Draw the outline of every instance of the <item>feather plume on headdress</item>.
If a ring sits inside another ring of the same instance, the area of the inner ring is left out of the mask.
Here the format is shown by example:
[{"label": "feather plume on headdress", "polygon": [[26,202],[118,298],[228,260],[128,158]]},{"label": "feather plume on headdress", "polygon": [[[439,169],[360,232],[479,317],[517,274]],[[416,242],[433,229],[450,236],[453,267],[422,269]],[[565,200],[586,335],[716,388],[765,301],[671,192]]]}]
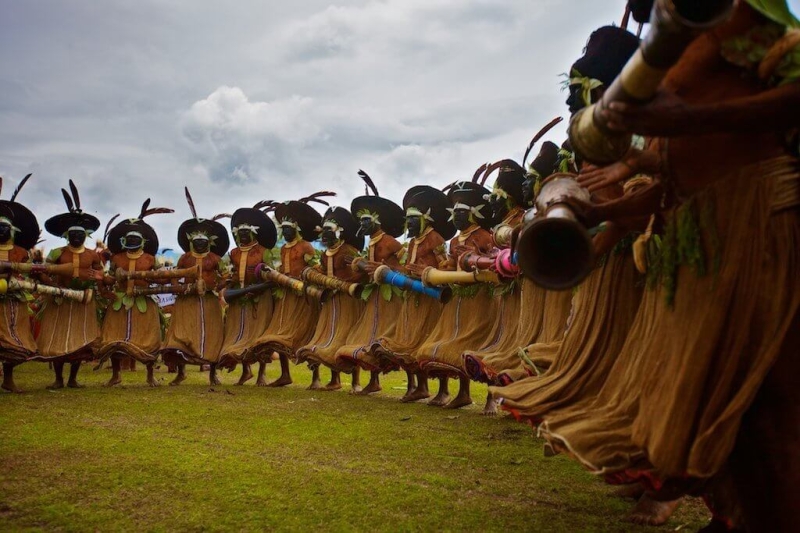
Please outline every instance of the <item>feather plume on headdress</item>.
[{"label": "feather plume on headdress", "polygon": [[106,242],[108,238],[109,233],[115,220],[120,216],[119,212],[118,214],[116,214],[110,219],[106,225],[102,242]]},{"label": "feather plume on headdress", "polygon": [[194,219],[198,219],[196,208],[192,198],[188,189],[188,187],[185,187],[185,193],[186,199],[193,217]]},{"label": "feather plume on headdress", "polygon": [[524,169],[529,155],[535,144],[549,131],[563,120],[561,116],[555,118],[550,122],[543,127],[531,140],[524,154],[522,166]]},{"label": "feather plume on headdress", "polygon": [[211,219],[213,221],[217,221],[226,218],[232,218],[232,215],[228,213],[222,213],[214,215]]},{"label": "feather plume on headdress", "polygon": [[[12,194],[10,201],[14,202],[19,193],[23,187],[32,175],[33,174],[29,173],[21,180]],[[0,189],[2,186],[1,181],[0,183]]]},{"label": "feather plume on headdress", "polygon": [[480,177],[484,172],[488,166],[488,164],[484,163],[476,170],[473,176],[471,181],[474,183],[477,183]]},{"label": "feather plume on headdress", "polygon": [[370,176],[363,170],[359,169],[358,174],[365,183],[365,195],[369,195],[367,188],[372,190],[374,196],[380,196],[378,190]]},{"label": "feather plume on headdress", "polygon": [[299,202],[304,203],[315,202],[326,206],[330,206],[329,202],[319,199],[325,197],[332,197],[336,196],[336,192],[326,191],[321,191],[300,199]]}]

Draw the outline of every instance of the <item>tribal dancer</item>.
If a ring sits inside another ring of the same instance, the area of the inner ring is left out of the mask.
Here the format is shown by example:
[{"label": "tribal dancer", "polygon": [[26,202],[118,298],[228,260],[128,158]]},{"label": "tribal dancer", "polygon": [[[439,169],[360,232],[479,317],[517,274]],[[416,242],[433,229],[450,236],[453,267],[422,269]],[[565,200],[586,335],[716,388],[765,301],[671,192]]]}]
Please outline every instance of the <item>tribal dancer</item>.
[{"label": "tribal dancer", "polygon": [[273,313],[273,300],[271,292],[264,283],[258,289],[256,285],[261,281],[256,278],[256,266],[262,263],[272,267],[272,251],[277,241],[277,230],[269,216],[260,209],[270,206],[272,202],[260,202],[251,208],[241,208],[235,211],[231,218],[231,231],[238,246],[229,252],[232,266],[232,279],[227,281],[225,290],[237,290],[242,291],[251,286],[255,289],[253,293],[245,293],[229,303],[226,312],[224,337],[220,360],[220,367],[234,366],[238,363],[242,363],[242,375],[236,385],[242,385],[253,377],[251,363],[258,360],[259,367],[256,385],[267,386],[264,374],[266,365],[271,359],[270,354],[251,350],[259,337],[264,334],[268,327]]},{"label": "tribal dancer", "polygon": [[169,385],[177,386],[186,379],[185,364],[210,365],[209,381],[212,386],[220,383],[216,373],[223,337],[223,321],[220,300],[211,292],[221,281],[220,265],[221,257],[228,251],[229,239],[225,227],[215,220],[199,218],[187,187],[185,193],[193,217],[180,224],[177,237],[179,245],[184,252],[177,262],[177,269],[196,269],[193,293],[178,295],[163,345],[160,352],[165,363],[177,365],[178,374]]},{"label": "tribal dancer", "polygon": [[[374,278],[372,283],[366,286],[366,291],[371,291],[366,297],[366,307],[358,324],[349,334],[345,345],[338,350],[336,357],[337,365],[341,367],[355,364],[371,373],[369,383],[360,394],[369,394],[381,391],[379,377],[381,371],[387,371],[392,368],[384,366],[386,359],[379,359],[372,351],[373,343],[380,338],[393,336],[399,319],[403,301],[401,290],[388,284],[375,283]],[[365,258],[354,260],[351,265],[354,271],[364,272],[371,278],[379,266],[385,265],[394,270],[399,268],[403,247],[396,238],[404,232],[404,217],[402,208],[390,200],[380,197],[374,183],[363,170],[359,174],[373,193],[355,198],[351,204],[351,209],[360,223],[359,236],[370,236]]]},{"label": "tribal dancer", "polygon": [[[797,348],[800,343],[800,244],[800,168],[796,154],[785,143],[785,134],[800,123],[800,86],[796,72],[797,34],[789,29],[800,26],[783,2],[740,2],[729,21],[697,38],[669,72],[654,100],[640,106],[615,104],[601,115],[613,131],[626,131],[656,137],[661,152],[664,186],[675,205],[659,212],[665,223],[661,246],[648,256],[648,276],[661,293],[641,321],[647,326],[622,349],[618,360],[628,364],[612,375],[596,402],[546,419],[546,436],[592,469],[618,481],[645,480],[656,498],[671,499],[690,491],[702,493],[715,512],[715,526],[722,525],[721,515],[743,530],[790,531],[798,524],[797,488],[800,481],[799,447],[800,395]],[[648,212],[640,206],[644,193],[596,207],[590,218],[614,220]],[[642,392],[632,405],[625,401],[624,382],[616,377],[625,378]],[[614,182],[610,171],[602,181]]]},{"label": "tribal dancer", "polygon": [[[490,165],[484,174],[483,181],[497,168],[498,174],[492,192],[486,199],[491,207],[494,219],[502,221],[493,230],[492,236],[496,247],[489,257],[496,257],[501,248],[510,248],[513,233],[521,223],[524,212],[524,200],[523,187],[526,175],[524,168],[515,161],[508,159]],[[478,350],[473,349],[464,353],[464,368],[469,372],[474,361],[480,361],[486,356],[496,353],[512,352],[520,348],[517,342],[517,332],[521,317],[520,313],[522,304],[522,286],[517,279],[506,280],[494,291],[500,293],[497,303],[497,310],[493,327],[486,337],[484,345]],[[496,405],[491,395],[487,395],[486,403],[483,414],[490,416],[497,413]]]},{"label": "tribal dancer", "polygon": [[110,253],[111,276],[107,280],[108,285],[115,285],[113,293],[114,298],[107,307],[103,320],[100,345],[97,355],[101,362],[110,357],[112,368],[112,377],[106,385],[113,386],[122,383],[120,371],[122,360],[129,357],[144,364],[147,370],[147,383],[152,387],[159,386],[152,372],[162,340],[161,318],[159,309],[154,297],[136,294],[136,289],[148,287],[149,281],[128,279],[120,282],[113,277],[118,268],[131,273],[156,270],[155,256],[159,248],[159,242],[154,229],[143,219],[149,215],[172,213],[173,209],[161,208],[150,208],[150,198],[143,203],[139,216],[125,220],[113,227],[108,233],[107,246]]},{"label": "tribal dancer", "polygon": [[[527,375],[520,353],[528,346],[536,342],[542,331],[544,320],[547,291],[523,276],[517,278],[520,285],[520,297],[519,320],[514,324],[507,324],[513,331],[508,332],[505,341],[502,345],[483,353],[465,352],[465,367],[472,380],[491,384],[500,383],[497,376],[513,374],[517,379]],[[522,188],[524,207],[531,207],[534,196],[534,189],[541,187],[541,181],[550,176],[557,166],[559,158],[559,147],[550,141],[546,141],[526,173]],[[484,413],[492,416],[496,411],[493,398],[489,398]],[[560,309],[554,312],[563,319],[566,312]],[[501,243],[505,247],[511,244]]]},{"label": "tribal dancer", "polygon": [[[0,319],[0,361],[2,361],[3,374],[2,389],[11,392],[22,392],[15,383],[13,377],[13,370],[15,366],[30,359],[35,354],[37,349],[29,317],[28,294],[24,292],[5,292],[0,298],[0,308],[2,312]],[[0,200],[0,261],[26,263],[30,262],[30,250],[36,245],[40,232],[38,222],[31,211],[16,201],[17,195],[30,177],[29,173],[19,184],[9,200]],[[17,273],[7,272],[0,275],[0,279],[7,280]],[[0,178],[0,190],[2,186],[2,178]]]},{"label": "tribal dancer", "polygon": [[[492,285],[481,283],[455,287],[456,297],[445,306],[443,315],[424,343],[415,352],[422,371],[427,375],[440,378],[440,388],[436,397],[429,401],[429,406],[445,406],[451,409],[463,407],[471,404],[470,381],[464,370],[462,355],[467,348],[482,345],[494,322],[496,304]],[[453,205],[450,209],[454,225],[461,232],[450,241],[448,260],[440,266],[441,270],[459,271],[458,258],[466,252],[488,253],[493,247],[492,236],[486,228],[492,225],[491,209],[484,197],[490,194],[488,190],[474,182],[456,182],[449,188],[448,197]],[[459,379],[459,393],[450,403],[447,378],[452,376]],[[427,377],[420,381],[415,396],[427,394]]]},{"label": "tribal dancer", "polygon": [[[445,242],[455,234],[455,228],[448,219],[449,215],[447,209],[451,204],[443,192],[430,186],[420,185],[408,190],[403,200],[407,233],[410,239],[403,262],[403,272],[411,277],[419,278],[426,267],[436,268],[447,260]],[[416,350],[425,340],[436,324],[443,311],[442,303],[431,297],[414,292],[409,292],[403,302],[395,329],[391,336],[382,336],[374,341],[373,352],[386,361],[381,367],[402,367],[407,373],[407,390],[401,401],[418,401],[429,397],[427,378],[422,374],[414,354]],[[417,381],[424,386],[417,395]]]},{"label": "tribal dancer", "polygon": [[[248,357],[264,358],[271,356],[273,352],[278,353],[281,367],[281,377],[267,385],[274,387],[286,386],[292,383],[289,364],[290,359],[295,359],[296,351],[310,339],[316,325],[319,314],[319,302],[313,301],[305,295],[287,287],[281,287],[274,290],[275,306],[270,323],[265,332],[254,342]],[[320,214],[308,204],[314,202],[329,205],[321,198],[335,195],[334,193],[323,191],[297,201],[291,201],[275,204],[275,217],[285,243],[281,249],[281,259],[280,272],[289,277],[299,280],[304,269],[313,265],[316,259],[316,253],[311,243],[319,237],[319,228],[322,222]]]},{"label": "tribal dancer", "polygon": [[[316,390],[320,389],[329,391],[341,389],[340,373],[352,373],[352,392],[357,393],[361,391],[359,376],[360,370],[358,366],[341,367],[336,360],[336,352],[344,345],[351,330],[356,327],[364,307],[361,300],[342,291],[337,291],[330,300],[323,304],[314,334],[309,342],[297,351],[297,363],[307,362],[313,373],[312,383],[309,389]],[[354,271],[350,265],[363,245],[363,239],[357,235],[359,224],[347,209],[340,207],[331,207],[324,213],[322,226],[321,239],[326,248],[320,265],[314,268],[326,276],[346,282],[359,282],[365,278],[364,274]],[[331,368],[331,380],[324,388],[320,381],[319,368],[321,364]]]},{"label": "tribal dancer", "polygon": [[[64,387],[63,370],[65,362],[70,362],[70,371],[67,386],[73,388],[82,388],[76,380],[82,361],[92,359],[99,340],[97,306],[94,299],[82,302],[50,295],[44,299],[40,313],[40,332],[37,339],[38,355],[35,359],[53,363],[56,381],[47,388],[59,389]],[[82,211],[80,198],[74,183],[69,181],[71,194],[61,189],[69,212],[54,216],[45,222],[45,228],[50,234],[67,239],[69,245],[51,250],[46,261],[51,264],[72,266],[71,275],[53,276],[43,274],[39,277],[47,284],[66,288],[93,291],[102,277],[102,264],[99,255],[93,250],[86,249],[84,245],[86,238],[100,226],[99,219]]]}]

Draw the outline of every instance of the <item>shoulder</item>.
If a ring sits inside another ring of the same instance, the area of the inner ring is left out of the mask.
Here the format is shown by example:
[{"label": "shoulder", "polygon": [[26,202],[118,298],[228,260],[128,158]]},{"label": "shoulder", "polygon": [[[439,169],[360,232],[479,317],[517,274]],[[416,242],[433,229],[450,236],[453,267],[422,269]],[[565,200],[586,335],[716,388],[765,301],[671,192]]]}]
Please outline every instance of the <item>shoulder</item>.
[{"label": "shoulder", "polygon": [[428,236],[425,241],[433,246],[438,246],[445,243],[445,239],[436,231],[432,231]]}]

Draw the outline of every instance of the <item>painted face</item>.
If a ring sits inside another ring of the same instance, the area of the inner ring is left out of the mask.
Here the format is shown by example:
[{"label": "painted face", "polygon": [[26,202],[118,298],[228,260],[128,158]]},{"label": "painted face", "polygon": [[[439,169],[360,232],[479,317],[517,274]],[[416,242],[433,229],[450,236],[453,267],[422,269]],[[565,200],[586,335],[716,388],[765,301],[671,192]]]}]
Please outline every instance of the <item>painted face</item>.
[{"label": "painted face", "polygon": [[406,224],[408,236],[412,238],[417,237],[421,234],[422,224],[422,217],[416,216],[406,216]]},{"label": "painted face", "polygon": [[69,244],[74,248],[78,248],[82,246],[86,239],[86,232],[83,230],[70,230],[67,235],[67,239]]},{"label": "painted face", "polygon": [[0,224],[0,243],[6,243],[10,241],[12,236],[11,226],[7,224],[3,223],[4,224]]},{"label": "painted face", "polygon": [[251,230],[246,228],[242,228],[237,231],[237,238],[240,245],[246,246],[252,243],[254,239],[253,234]]},{"label": "painted face", "polygon": [[200,238],[196,238],[191,241],[193,249],[197,253],[204,253],[209,250],[210,243],[208,239]]},{"label": "painted face", "polygon": [[138,250],[142,248],[144,243],[143,239],[138,235],[127,235],[124,239],[123,247],[128,250]]},{"label": "painted face", "polygon": [[[575,114],[586,106],[583,97],[583,87],[579,84],[574,84],[569,86],[569,95],[566,102],[567,105],[571,114]],[[591,90],[591,94],[590,97],[592,102],[598,102],[604,93],[606,88],[602,86]]]},{"label": "painted face", "polygon": [[295,227],[291,226],[281,226],[281,230],[283,237],[287,243],[291,243],[296,239],[297,235],[297,231]]},{"label": "painted face", "polygon": [[525,206],[532,206],[534,199],[534,185],[535,177],[531,174],[526,177],[523,183],[522,187],[523,199]]},{"label": "painted face", "polygon": [[496,219],[502,219],[508,213],[509,209],[509,201],[505,198],[501,196],[497,195],[493,193],[489,197],[489,204]]},{"label": "painted face", "polygon": [[327,227],[323,229],[321,236],[322,243],[328,248],[334,247],[339,242],[333,229]]},{"label": "painted face", "polygon": [[360,225],[358,233],[358,236],[371,235],[377,231],[377,225],[372,217],[366,216],[360,218]]},{"label": "painted face", "polygon": [[459,230],[463,230],[468,228],[471,224],[470,219],[470,210],[464,209],[456,209],[453,213],[453,223],[455,227]]}]

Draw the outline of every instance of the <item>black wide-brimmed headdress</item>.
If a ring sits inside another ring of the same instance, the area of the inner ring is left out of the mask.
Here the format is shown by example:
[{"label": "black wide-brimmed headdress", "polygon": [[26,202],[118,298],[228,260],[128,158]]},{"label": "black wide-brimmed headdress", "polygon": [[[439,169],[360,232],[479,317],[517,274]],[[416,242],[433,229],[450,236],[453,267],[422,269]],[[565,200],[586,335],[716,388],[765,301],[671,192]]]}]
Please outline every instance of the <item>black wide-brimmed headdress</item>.
[{"label": "black wide-brimmed headdress", "polygon": [[265,248],[270,249],[274,247],[277,241],[277,230],[275,225],[267,214],[261,210],[262,208],[274,206],[273,202],[266,201],[256,203],[252,208],[240,208],[233,212],[231,219],[231,229],[235,241],[238,230],[243,228],[250,229],[255,236],[258,243]]},{"label": "black wide-brimmed headdress", "polygon": [[364,239],[357,235],[359,224],[350,212],[346,208],[338,206],[331,206],[325,213],[322,219],[322,225],[323,229],[327,224],[335,224],[336,227],[337,237],[358,250],[362,250],[364,246]]},{"label": "black wide-brimmed headdress", "polygon": [[105,239],[107,247],[112,254],[116,254],[125,251],[123,244],[123,240],[130,233],[136,233],[140,235],[144,241],[144,252],[151,255],[156,255],[159,248],[159,241],[156,232],[148,223],[144,221],[145,217],[156,214],[166,214],[175,212],[172,209],[159,207],[150,208],[150,201],[149,197],[143,204],[138,217],[126,219],[120,222],[108,231]]},{"label": "black wide-brimmed headdress", "polygon": [[212,219],[203,219],[198,217],[194,203],[187,187],[185,190],[185,195],[193,217],[183,222],[178,229],[178,242],[182,250],[185,252],[191,251],[190,243],[196,236],[201,235],[209,239],[210,243],[209,248],[211,252],[221,257],[228,251],[230,242],[226,228],[216,220]]},{"label": "black wide-brimmed headdress", "polygon": [[51,234],[58,237],[65,237],[70,228],[80,228],[86,231],[87,234],[91,234],[99,228],[100,222],[95,216],[82,212],[80,198],[77,188],[70,178],[69,184],[71,195],[65,189],[61,189],[68,211],[50,218],[45,223],[45,229]]},{"label": "black wide-brimmed headdress", "polygon": [[419,185],[410,188],[406,193],[403,199],[403,208],[407,216],[420,216],[424,218],[445,240],[452,238],[457,231],[449,219],[450,213],[446,210],[452,205],[445,194],[440,190],[428,185]]},{"label": "black wide-brimmed headdress", "polygon": [[[378,190],[371,178],[363,170],[359,170],[358,174],[364,181],[366,185],[365,195],[355,198],[351,203],[351,212],[357,220],[366,215],[374,217],[376,222],[380,224],[382,230],[386,233],[394,237],[402,235],[404,228],[404,213],[402,208],[398,205],[390,200],[379,196]],[[370,189],[373,194],[369,195]]]},{"label": "black wide-brimmed headdress", "polygon": [[[32,249],[37,244],[41,230],[34,214],[27,207],[15,201],[17,196],[32,174],[28,174],[21,181],[12,194],[10,200],[0,200],[0,217],[5,218],[12,225],[13,238],[14,244],[28,250]],[[0,177],[0,192],[2,192],[3,181]]]},{"label": "black wide-brimmed headdress", "polygon": [[[494,224],[493,214],[487,198],[490,193],[489,190],[474,181],[460,181],[452,184],[447,187],[447,196],[453,207],[447,208],[451,212],[458,209],[467,209],[471,211],[473,221],[485,229],[491,228]],[[480,175],[484,172],[486,167],[480,170]]]},{"label": "black wide-brimmed headdress", "polygon": [[319,239],[319,227],[321,226],[322,216],[308,203],[313,202],[323,205],[330,206],[328,202],[321,199],[324,197],[331,197],[336,196],[336,193],[328,191],[321,191],[295,201],[289,201],[273,204],[274,208],[274,214],[279,227],[287,224],[292,225],[297,229],[304,240],[311,242]]}]

